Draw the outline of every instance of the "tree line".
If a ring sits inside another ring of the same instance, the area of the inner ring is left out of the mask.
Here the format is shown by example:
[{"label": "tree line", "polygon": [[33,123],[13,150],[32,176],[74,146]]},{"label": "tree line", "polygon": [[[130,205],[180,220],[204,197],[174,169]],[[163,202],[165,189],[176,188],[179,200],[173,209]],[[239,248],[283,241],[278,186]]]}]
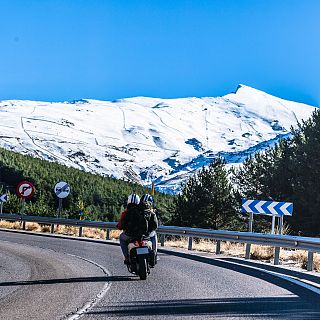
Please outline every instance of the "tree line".
[{"label": "tree line", "polygon": [[[14,213],[20,213],[22,204],[21,199],[17,197],[15,188],[20,181],[27,180],[35,185],[36,191],[34,197],[27,199],[24,211],[25,214],[47,216],[56,216],[58,208],[58,199],[53,190],[56,183],[60,181],[66,181],[71,187],[71,192],[69,196],[63,200],[63,204],[62,217],[71,218],[79,218],[79,213],[83,202],[84,208],[84,219],[107,221],[117,221],[126,203],[128,195],[132,193],[136,193],[140,195],[151,192],[151,190],[140,185],[117,179],[96,175],[56,163],[43,160],[4,149],[0,148],[0,188],[2,193],[9,192],[9,202],[5,203],[3,212]],[[172,196],[157,192],[155,192],[155,204],[162,219],[166,223],[169,219],[169,214],[168,207],[172,201]]]},{"label": "tree line", "polygon": [[[293,216],[284,218],[291,234],[301,234],[307,236],[320,236],[320,123],[320,110],[316,109],[310,119],[298,124],[297,129],[291,129],[291,137],[281,140],[274,146],[250,156],[241,166],[228,169],[224,159],[218,158],[207,168],[203,168],[190,178],[182,187],[182,192],[174,200],[172,222],[178,225],[218,229],[247,230],[248,214],[240,214],[241,198],[251,199],[293,202]],[[260,232],[270,231],[270,217],[255,214],[255,231]]]}]

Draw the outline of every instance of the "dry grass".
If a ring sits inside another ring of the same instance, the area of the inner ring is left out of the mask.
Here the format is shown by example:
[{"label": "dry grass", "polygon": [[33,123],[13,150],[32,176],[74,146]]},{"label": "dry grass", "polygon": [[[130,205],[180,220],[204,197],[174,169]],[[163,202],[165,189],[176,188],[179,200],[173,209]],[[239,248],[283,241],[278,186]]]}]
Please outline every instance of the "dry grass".
[{"label": "dry grass", "polygon": [[120,234],[123,232],[119,230],[111,230],[110,233],[110,239],[113,240],[119,240]]},{"label": "dry grass", "polygon": [[[106,231],[102,229],[90,228],[83,228],[82,236],[95,239],[106,239]],[[60,225],[56,225],[54,232],[58,234],[68,235],[73,236],[77,236],[79,233],[79,227],[68,226]],[[51,232],[51,225],[40,224],[31,222],[26,222],[26,230],[30,231],[39,232]],[[22,222],[13,222],[2,220],[0,222],[0,228],[15,229],[22,229]],[[110,239],[115,240],[119,238],[121,231],[117,230],[110,230]]]},{"label": "dry grass", "polygon": [[[50,226],[46,225],[41,225],[37,223],[29,222],[27,222],[26,225],[26,230],[30,231],[41,232],[50,232]],[[0,228],[15,229],[22,229],[22,223],[20,222],[13,222],[2,220],[0,222]]]},{"label": "dry grass", "polygon": [[[281,250],[280,258],[283,263],[291,264],[306,269],[307,267],[307,252],[300,250]],[[274,257],[274,248],[269,246],[265,246],[251,245],[251,259],[266,261],[271,262]],[[245,245],[240,243],[228,242],[221,242],[221,254],[239,257],[245,257]],[[216,247],[216,241],[207,239],[194,239],[193,244],[193,250],[211,253],[215,253]],[[95,239],[106,239],[106,231],[102,229],[90,228],[83,228],[82,236]],[[188,237],[173,237],[165,242],[166,246],[187,249],[188,245]],[[75,227],[59,225],[55,227],[55,233],[73,236],[77,236],[79,233],[79,227]],[[50,225],[46,225],[28,222],[26,225],[26,230],[37,232],[50,232],[51,230]],[[20,222],[12,222],[0,220],[0,228],[17,229],[23,228]],[[314,253],[314,269],[320,273],[320,254]],[[118,240],[121,233],[121,230],[110,230],[110,240]]]},{"label": "dry grass", "polygon": [[256,260],[271,261],[274,257],[274,248],[269,246],[265,246],[253,245],[251,247],[251,253],[250,258]]},{"label": "dry grass", "polygon": [[[280,252],[280,260],[284,263],[290,264],[296,266],[306,269],[307,267],[307,252],[302,250],[283,250],[283,248]],[[255,260],[259,260],[267,262],[273,262],[274,256],[274,247],[269,246],[251,245],[251,253],[250,258]],[[221,254],[239,257],[245,257],[245,245],[240,243],[228,242],[221,242]],[[216,247],[216,241],[204,239],[200,239],[193,242],[193,248],[194,250],[212,253],[215,253]],[[166,246],[182,248],[188,248],[188,237],[180,237],[172,239],[166,241]],[[320,272],[320,254],[314,254],[314,270]]]},{"label": "dry grass", "polygon": [[0,223],[0,228],[16,229],[20,229],[21,227],[19,222],[10,222],[3,220],[1,220]]},{"label": "dry grass", "polygon": [[244,257],[245,255],[245,245],[242,243],[238,243],[232,242],[226,241],[228,242],[222,242],[221,245],[221,253],[238,257]]},{"label": "dry grass", "polygon": [[[228,242],[221,242],[220,250],[222,254],[226,254],[234,256],[240,256],[238,257],[244,256],[244,252],[245,248],[244,244],[231,242],[227,241]],[[208,239],[195,239],[192,246],[193,250],[204,252],[215,253],[216,249],[216,241]],[[165,244],[170,247],[187,248],[188,246],[188,237],[178,237],[180,238],[175,238],[168,240],[166,240]]]},{"label": "dry grass", "polygon": [[[286,251],[286,258],[283,260],[288,262],[291,262],[290,261],[294,263],[298,266],[302,267],[303,269],[307,269],[307,264],[308,254],[306,251],[300,250],[293,250],[289,251]],[[314,270],[320,272],[320,254],[316,253],[314,253],[313,262],[314,266]]]},{"label": "dry grass", "polygon": [[316,271],[320,272],[320,254],[315,254],[314,257],[314,267]]}]

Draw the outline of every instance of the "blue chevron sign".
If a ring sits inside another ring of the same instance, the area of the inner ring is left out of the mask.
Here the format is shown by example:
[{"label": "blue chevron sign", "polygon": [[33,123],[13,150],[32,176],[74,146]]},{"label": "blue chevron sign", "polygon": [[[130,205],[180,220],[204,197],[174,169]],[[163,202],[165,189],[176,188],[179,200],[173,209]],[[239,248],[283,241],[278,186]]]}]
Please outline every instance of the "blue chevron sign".
[{"label": "blue chevron sign", "polygon": [[9,201],[8,200],[8,194],[4,194],[0,196],[0,203],[5,202]]},{"label": "blue chevron sign", "polygon": [[272,215],[281,216],[285,215],[292,216],[293,208],[293,203],[287,202],[262,201],[260,200],[250,200],[242,199],[242,206],[241,211],[247,213],[261,214]]}]

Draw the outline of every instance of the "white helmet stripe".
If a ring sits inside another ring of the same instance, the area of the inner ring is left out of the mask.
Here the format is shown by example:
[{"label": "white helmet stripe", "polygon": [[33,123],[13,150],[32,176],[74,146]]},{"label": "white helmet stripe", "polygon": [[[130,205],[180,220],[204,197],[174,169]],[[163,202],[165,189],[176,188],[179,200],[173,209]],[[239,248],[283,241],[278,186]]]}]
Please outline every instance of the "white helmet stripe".
[{"label": "white helmet stripe", "polygon": [[139,196],[136,194],[132,194],[128,196],[127,204],[139,204],[140,200]]}]

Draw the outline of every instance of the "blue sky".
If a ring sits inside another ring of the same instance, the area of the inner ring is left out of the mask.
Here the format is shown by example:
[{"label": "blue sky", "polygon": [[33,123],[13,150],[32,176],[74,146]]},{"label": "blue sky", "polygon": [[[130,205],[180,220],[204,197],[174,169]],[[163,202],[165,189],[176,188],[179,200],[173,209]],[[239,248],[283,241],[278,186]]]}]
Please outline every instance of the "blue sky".
[{"label": "blue sky", "polygon": [[166,98],[197,96],[214,96],[223,95],[235,90],[238,83],[242,83],[287,99],[318,105],[320,101],[320,1],[314,0],[249,1],[241,0],[201,1],[163,0],[159,1],[129,0],[50,0],[12,0],[0,1],[1,18],[0,37],[0,99],[25,99],[51,101],[63,101],[84,98],[107,100],[136,96],[146,96]]}]

